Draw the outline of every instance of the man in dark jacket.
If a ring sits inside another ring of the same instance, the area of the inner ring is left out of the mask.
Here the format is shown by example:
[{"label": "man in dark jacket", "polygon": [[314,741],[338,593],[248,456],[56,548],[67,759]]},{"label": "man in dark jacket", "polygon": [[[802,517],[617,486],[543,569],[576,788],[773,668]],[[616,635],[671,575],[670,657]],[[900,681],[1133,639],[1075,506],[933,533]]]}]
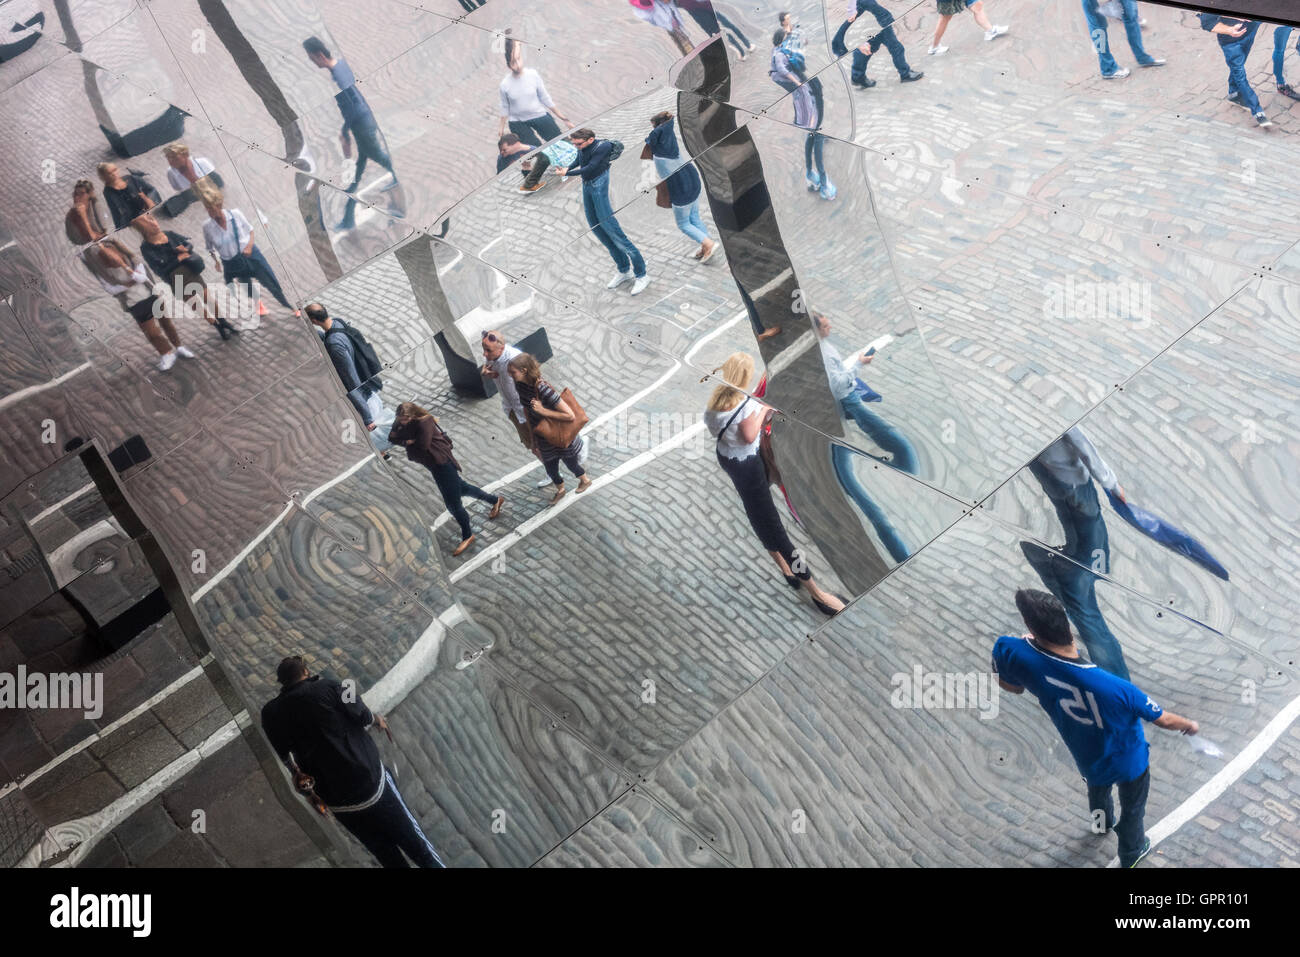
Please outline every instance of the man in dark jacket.
[{"label": "man in dark jacket", "polygon": [[1263,110],[1255,93],[1248,80],[1245,65],[1260,25],[1259,21],[1201,13],[1198,14],[1202,29],[1216,34],[1222,52],[1229,69],[1229,86],[1228,101],[1249,109],[1260,129],[1274,125]]},{"label": "man in dark jacket", "polygon": [[305,314],[321,336],[330,359],[350,401],[360,416],[368,431],[372,433],[372,443],[382,451],[386,447],[383,438],[394,414],[384,406],[379,395],[380,386],[373,380],[362,378],[357,365],[355,350],[346,332],[347,324],[336,317],[331,317],[324,306],[317,302],[306,306]]},{"label": "man in dark jacket", "polygon": [[654,161],[657,174],[663,178],[678,229],[689,238],[701,244],[694,257],[703,263],[713,256],[717,243],[709,237],[699,213],[699,201],[702,187],[700,175],[691,162],[682,156],[675,133],[673,115],[666,111],[652,117],[653,128],[646,141]]},{"label": "man in dark jacket", "polygon": [[262,728],[278,756],[291,770],[299,790],[312,790],[342,824],[386,867],[409,867],[403,852],[419,867],[440,868],[444,865],[402,799],[390,774],[383,766],[375,743],[366,732],[374,724],[386,732],[388,726],[382,715],[373,715],[358,695],[334,679],[310,674],[300,655],[284,658],[276,670],[281,692],[262,707]]},{"label": "man in dark jacket", "polygon": [[876,82],[865,76],[870,57],[876,53],[882,45],[886,47],[899,74],[901,82],[911,82],[921,79],[924,74],[920,71],[913,70],[906,61],[904,48],[892,28],[894,16],[875,0],[850,0],[848,13],[832,42],[832,49],[836,56],[844,56],[847,52],[844,41],[849,27],[862,14],[868,12],[874,16],[881,28],[866,44],[858,46],[854,51],[851,72],[851,83],[864,89],[876,86]]},{"label": "man in dark jacket", "polygon": [[641,254],[624,233],[614,216],[609,196],[609,174],[612,146],[608,140],[598,141],[592,129],[583,128],[574,132],[568,139],[579,149],[577,165],[558,171],[565,176],[580,175],[582,180],[584,209],[587,221],[593,233],[606,248],[614,261],[618,271],[605,288],[613,290],[625,282],[632,282],[631,294],[636,295],[645,289],[650,280]]}]

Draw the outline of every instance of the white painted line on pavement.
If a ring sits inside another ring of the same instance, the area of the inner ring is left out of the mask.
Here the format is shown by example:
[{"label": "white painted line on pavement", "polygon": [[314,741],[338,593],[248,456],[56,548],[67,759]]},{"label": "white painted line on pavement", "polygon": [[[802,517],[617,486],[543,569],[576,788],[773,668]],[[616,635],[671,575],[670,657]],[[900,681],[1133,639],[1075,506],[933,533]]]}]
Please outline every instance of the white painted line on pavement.
[{"label": "white painted line on pavement", "polygon": [[447,628],[466,619],[460,605],[453,605],[436,618],[397,663],[368,690],[363,693],[363,698],[370,709],[377,713],[387,712],[398,706],[412,690],[434,670]]},{"label": "white painted line on pavement", "polygon": [[27,521],[28,525],[34,527],[50,515],[60,510],[65,506],[90,491],[94,490],[95,486],[93,482],[84,486],[52,505],[43,510]]},{"label": "white painted line on pavement", "polygon": [[[1154,851],[1157,845],[1199,814],[1242,776],[1278,739],[1300,715],[1300,695],[1285,707],[1226,765],[1173,811],[1147,831]],[[1116,856],[1108,866],[1118,868],[1119,862]]]},{"label": "white painted line on pavement", "polygon": [[16,391],[0,398],[0,411],[12,405],[23,401],[33,395],[61,384],[74,376],[91,367],[92,363],[86,362],[51,380]]}]

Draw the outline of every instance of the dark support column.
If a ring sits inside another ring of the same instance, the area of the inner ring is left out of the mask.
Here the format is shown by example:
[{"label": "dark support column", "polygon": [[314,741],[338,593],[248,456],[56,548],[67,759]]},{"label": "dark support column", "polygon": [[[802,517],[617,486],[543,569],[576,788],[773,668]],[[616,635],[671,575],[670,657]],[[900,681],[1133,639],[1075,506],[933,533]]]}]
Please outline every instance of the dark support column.
[{"label": "dark support column", "polygon": [[791,412],[817,432],[777,419],[773,429],[773,447],[791,500],[807,530],[844,584],[856,594],[869,589],[890,567],[863,528],[863,517],[841,488],[834,473],[827,436],[843,437],[843,423],[838,405],[831,395],[818,345],[807,340],[812,332],[794,268],[786,251],[764,175],[762,161],[748,129],[737,125],[735,110],[722,101],[729,95],[729,68],[721,38],[716,37],[685,64],[677,77],[679,128],[687,151],[694,156],[731,270],[755,327],[781,327],[781,334],[756,344],[770,373],[765,399],[777,408]]}]

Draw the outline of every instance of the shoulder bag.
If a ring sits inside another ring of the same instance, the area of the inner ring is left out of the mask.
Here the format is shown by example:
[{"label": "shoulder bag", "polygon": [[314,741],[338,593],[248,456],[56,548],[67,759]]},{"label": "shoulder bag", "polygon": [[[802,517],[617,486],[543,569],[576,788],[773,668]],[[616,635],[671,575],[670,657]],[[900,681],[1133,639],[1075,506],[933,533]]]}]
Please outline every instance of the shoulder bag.
[{"label": "shoulder bag", "polygon": [[589,418],[570,389],[566,387],[559,395],[561,400],[574,415],[574,420],[566,422],[543,416],[540,422],[533,426],[533,432],[552,446],[558,449],[565,449],[574,442],[582,428],[589,422]]}]

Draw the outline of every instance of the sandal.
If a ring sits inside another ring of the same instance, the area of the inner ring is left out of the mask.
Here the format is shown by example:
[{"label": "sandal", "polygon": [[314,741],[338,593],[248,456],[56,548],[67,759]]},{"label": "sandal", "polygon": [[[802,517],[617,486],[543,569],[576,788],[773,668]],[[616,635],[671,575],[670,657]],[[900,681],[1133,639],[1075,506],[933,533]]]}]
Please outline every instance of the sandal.
[{"label": "sandal", "polygon": [[566,494],[567,490],[566,486],[560,485],[558,489],[550,501],[548,506],[553,506],[557,504],[564,495]]},{"label": "sandal", "polygon": [[499,515],[504,504],[505,500],[504,496],[499,496],[496,502],[490,511],[488,517],[490,519],[496,519]]},{"label": "sandal", "polygon": [[584,474],[576,490],[576,494],[580,494],[592,485],[592,481],[588,476]]}]

